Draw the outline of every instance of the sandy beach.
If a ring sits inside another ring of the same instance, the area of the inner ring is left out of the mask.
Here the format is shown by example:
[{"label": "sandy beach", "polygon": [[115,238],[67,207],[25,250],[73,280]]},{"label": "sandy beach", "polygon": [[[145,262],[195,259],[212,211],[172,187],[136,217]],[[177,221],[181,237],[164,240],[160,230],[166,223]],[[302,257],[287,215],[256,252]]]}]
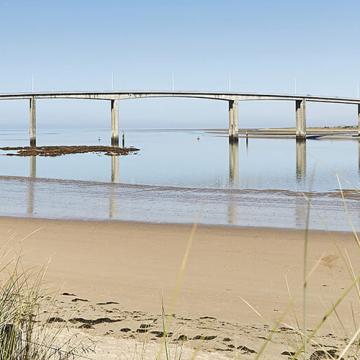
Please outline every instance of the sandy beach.
[{"label": "sandy beach", "polygon": [[[109,336],[113,339],[137,341],[146,334],[148,341],[158,341],[161,336],[161,303],[164,302],[165,312],[175,314],[171,323],[174,341],[186,339],[186,347],[199,346],[205,350],[231,352],[238,350],[249,356],[259,349],[271,326],[287,308],[291,299],[293,305],[282,320],[285,325],[296,326],[295,316],[302,319],[302,300],[304,231],[273,229],[242,228],[199,225],[191,237],[192,225],[155,224],[128,222],[101,222],[6,218],[0,218],[1,249],[10,251],[9,256],[20,253],[27,268],[47,265],[45,281],[58,295],[59,308],[54,321],[70,320],[71,326],[94,336]],[[352,282],[344,259],[349,255],[355,273],[359,265],[360,252],[352,233],[309,231],[308,271],[310,275],[307,293],[307,327],[314,328],[326,311]],[[333,345],[355,332],[352,312],[358,315],[359,303],[354,290],[338,308],[337,315],[341,317],[342,325],[333,315],[322,328],[321,335]],[[278,339],[270,353],[276,356],[292,347]],[[291,333],[290,326],[282,330]],[[184,271],[180,271],[183,261]]]},{"label": "sandy beach", "polygon": [[0,1],[1,46],[0,67],[0,360],[360,360],[360,83],[358,38],[360,2],[282,1]]}]

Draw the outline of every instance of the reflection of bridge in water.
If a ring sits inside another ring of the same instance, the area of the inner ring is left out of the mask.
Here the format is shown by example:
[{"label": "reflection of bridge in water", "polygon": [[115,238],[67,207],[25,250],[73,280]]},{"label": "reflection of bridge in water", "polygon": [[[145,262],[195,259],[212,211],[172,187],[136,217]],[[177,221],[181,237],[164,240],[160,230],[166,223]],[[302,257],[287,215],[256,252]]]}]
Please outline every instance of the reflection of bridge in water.
[{"label": "reflection of bridge in water", "polygon": [[34,181],[33,181],[36,177],[36,156],[30,156],[29,159],[29,170],[28,189],[27,210],[27,214],[28,216],[32,216],[34,212]]},{"label": "reflection of bridge in water", "polygon": [[306,141],[301,140],[297,140],[296,143],[296,177],[298,181],[301,181],[305,179],[306,175],[306,165],[307,161],[306,156]]},{"label": "reflection of bridge in water", "polygon": [[230,194],[228,202],[228,224],[236,224],[237,212],[236,206],[236,202],[233,197],[231,193],[231,189],[239,189],[239,153],[238,142],[229,142],[229,180]]},{"label": "reflection of bridge in water", "polygon": [[117,218],[117,210],[116,191],[116,187],[113,185],[119,183],[119,156],[116,156],[112,155],[111,158],[111,180],[112,184],[111,189],[109,195],[109,218],[112,219]]},{"label": "reflection of bridge in water", "polygon": [[[229,143],[229,188],[240,188],[239,160],[239,148],[237,142]],[[306,141],[302,140],[296,140],[296,178],[299,180],[303,180],[306,176]],[[360,141],[359,143],[359,170],[360,168]],[[247,149],[249,144],[247,138],[246,143]]]},{"label": "reflection of bridge in water", "polygon": [[[237,218],[238,204],[235,196],[232,196],[232,190],[241,190],[240,182],[239,151],[239,146],[238,142],[229,142],[228,153],[228,181],[229,187],[228,210],[228,224],[234,224],[238,223]],[[120,183],[119,172],[119,165],[120,161],[119,156],[110,155],[111,167],[111,174],[110,176],[111,182],[109,194],[109,209],[108,213],[109,219],[119,219],[118,208],[118,204],[119,196],[116,184]],[[37,176],[37,167],[36,156],[29,156],[29,174],[27,194],[27,212],[28,216],[33,216],[36,202],[35,195],[36,185],[35,180]],[[294,175],[299,182],[305,181],[307,170],[307,162],[306,141],[298,140],[296,143],[296,171]],[[300,196],[296,203],[296,223],[300,224],[303,220],[305,216],[304,207],[304,198]],[[358,170],[360,173],[360,142],[358,142]]]},{"label": "reflection of bridge in water", "polygon": [[[31,217],[34,213],[35,193],[35,180],[37,176],[36,168],[37,168],[36,156],[29,156],[29,176],[28,180],[27,201],[27,215]],[[113,155],[109,157],[111,157],[111,183],[114,184],[119,183],[119,156]],[[111,219],[116,218],[117,214],[116,209],[117,209],[116,198],[116,190],[114,186],[112,186],[109,195],[109,218]]]}]

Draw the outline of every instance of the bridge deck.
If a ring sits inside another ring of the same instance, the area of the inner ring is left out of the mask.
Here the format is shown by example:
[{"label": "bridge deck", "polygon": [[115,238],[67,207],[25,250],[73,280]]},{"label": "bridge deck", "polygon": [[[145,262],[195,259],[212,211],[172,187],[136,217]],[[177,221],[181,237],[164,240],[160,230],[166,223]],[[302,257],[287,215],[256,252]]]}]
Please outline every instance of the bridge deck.
[{"label": "bridge deck", "polygon": [[10,100],[35,98],[40,99],[83,99],[106,100],[120,100],[142,98],[171,97],[180,98],[196,98],[214,100],[233,101],[258,100],[277,100],[288,101],[305,100],[311,102],[341,103],[344,104],[360,104],[360,98],[334,97],[327,96],[303,95],[298,94],[294,95],[280,94],[247,93],[227,92],[215,92],[193,91],[137,91],[103,91],[91,92],[87,91],[69,92],[40,92],[18,93],[6,93],[0,94],[0,100]]}]

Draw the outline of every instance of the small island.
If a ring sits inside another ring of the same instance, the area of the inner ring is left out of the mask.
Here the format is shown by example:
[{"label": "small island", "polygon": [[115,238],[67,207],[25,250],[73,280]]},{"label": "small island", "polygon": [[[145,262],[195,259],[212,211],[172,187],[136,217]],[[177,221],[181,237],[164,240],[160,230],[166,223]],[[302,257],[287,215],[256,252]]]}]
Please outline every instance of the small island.
[{"label": "small island", "polygon": [[40,146],[34,147],[30,146],[22,147],[1,147],[0,150],[7,152],[3,155],[8,156],[44,156],[53,157],[71,154],[90,153],[101,153],[105,155],[112,156],[128,155],[131,153],[136,153],[140,149],[133,147],[102,146],[98,145],[93,146],[81,145],[77,146]]}]

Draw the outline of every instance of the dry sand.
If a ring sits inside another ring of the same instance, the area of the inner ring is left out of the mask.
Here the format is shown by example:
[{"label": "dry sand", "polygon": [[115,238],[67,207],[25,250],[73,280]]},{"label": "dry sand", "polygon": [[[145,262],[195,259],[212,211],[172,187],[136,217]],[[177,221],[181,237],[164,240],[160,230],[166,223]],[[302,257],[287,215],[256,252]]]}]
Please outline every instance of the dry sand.
[{"label": "dry sand", "polygon": [[[265,358],[278,358],[283,351],[291,351],[299,339],[288,325],[297,326],[294,314],[302,321],[302,292],[304,232],[274,229],[238,228],[215,226],[199,226],[194,235],[184,271],[179,278],[179,272],[190,238],[191,226],[118,222],[61,221],[33,219],[0,218],[0,243],[2,248],[22,253],[23,261],[27,266],[40,266],[49,263],[46,275],[46,283],[59,292],[58,301],[60,308],[52,313],[54,324],[61,324],[65,319],[71,327],[79,329],[89,336],[101,336],[100,355],[108,345],[114,349],[113,355],[104,358],[118,358],[115,350],[121,348],[121,342],[150,342],[150,347],[161,341],[162,324],[161,303],[163,298],[166,313],[176,314],[167,318],[172,346],[184,343],[185,347],[213,351],[231,356],[238,354],[252,358],[269,334],[269,329],[289,305],[289,290],[294,304],[284,318]],[[309,236],[308,270],[313,269],[308,285],[307,328],[314,328],[326,311],[352,282],[342,257],[350,256],[355,273],[359,269],[360,251],[351,233],[310,231]],[[337,346],[354,333],[360,307],[356,292],[352,291],[338,309],[337,315],[343,320],[341,324],[334,315],[328,319],[318,340],[324,346]],[[178,283],[180,290],[173,307],[173,298]],[[244,301],[261,313],[262,319]]]}]

